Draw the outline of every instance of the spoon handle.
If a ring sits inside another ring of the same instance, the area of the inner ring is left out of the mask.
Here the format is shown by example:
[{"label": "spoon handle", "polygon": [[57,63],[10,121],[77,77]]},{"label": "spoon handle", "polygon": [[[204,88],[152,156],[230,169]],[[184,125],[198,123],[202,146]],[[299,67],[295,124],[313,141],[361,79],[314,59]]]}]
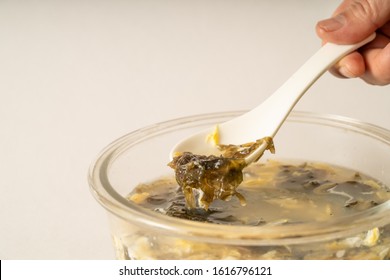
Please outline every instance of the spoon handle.
[{"label": "spoon handle", "polygon": [[[293,108],[302,96],[320,76],[339,60],[343,57],[371,41],[375,38],[376,34],[374,33],[366,39],[356,44],[350,45],[337,45],[332,43],[328,43],[323,46],[304,64],[276,91],[261,104],[257,107],[243,115],[221,125],[221,130],[225,132],[221,137],[220,142],[224,143],[224,138],[229,139],[229,144],[240,144],[254,141],[267,136],[274,137],[278,130]],[[236,134],[235,131],[245,131],[245,133]],[[222,126],[227,126],[226,132]],[[258,119],[259,123],[252,123]],[[243,128],[243,123],[248,128]]]}]

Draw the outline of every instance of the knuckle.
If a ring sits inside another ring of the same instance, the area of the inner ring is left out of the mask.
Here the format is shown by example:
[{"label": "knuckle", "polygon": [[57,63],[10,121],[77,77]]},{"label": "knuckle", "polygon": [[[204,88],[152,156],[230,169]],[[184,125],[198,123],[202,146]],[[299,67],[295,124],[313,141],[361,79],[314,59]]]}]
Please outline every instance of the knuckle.
[{"label": "knuckle", "polygon": [[377,24],[377,20],[379,17],[379,10],[380,8],[376,1],[368,0],[355,0],[351,6],[351,11],[353,15],[354,16],[359,19],[366,20],[368,20],[370,24],[375,25],[376,29],[380,27],[378,23]]}]

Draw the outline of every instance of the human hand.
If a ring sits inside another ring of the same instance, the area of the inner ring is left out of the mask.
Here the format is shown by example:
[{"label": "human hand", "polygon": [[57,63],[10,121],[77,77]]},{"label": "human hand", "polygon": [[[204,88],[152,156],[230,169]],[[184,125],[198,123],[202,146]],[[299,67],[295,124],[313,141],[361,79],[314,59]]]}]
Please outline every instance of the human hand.
[{"label": "human hand", "polygon": [[390,84],[390,0],[344,0],[341,4],[335,11],[332,17],[318,22],[316,26],[316,31],[319,37],[325,42],[330,42],[338,44],[352,44],[362,40],[375,32],[377,33],[376,39],[365,46],[341,59],[330,71],[335,76],[346,78],[352,78],[359,77],[370,84],[379,85],[385,85]]}]

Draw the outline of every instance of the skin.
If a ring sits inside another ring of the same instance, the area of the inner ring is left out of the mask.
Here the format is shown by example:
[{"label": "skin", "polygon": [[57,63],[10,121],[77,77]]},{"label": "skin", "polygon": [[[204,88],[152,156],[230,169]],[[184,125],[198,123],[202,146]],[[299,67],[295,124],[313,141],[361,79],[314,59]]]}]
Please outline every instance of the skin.
[{"label": "skin", "polygon": [[335,76],[343,78],[354,78],[358,77],[370,84],[377,85],[386,85],[390,84],[390,0],[345,0],[341,4],[335,11],[331,18],[317,22],[316,31],[323,43],[330,42],[338,44],[352,44],[362,40],[371,34],[376,31],[377,35],[373,41],[355,52],[348,55],[338,62],[330,71]]}]

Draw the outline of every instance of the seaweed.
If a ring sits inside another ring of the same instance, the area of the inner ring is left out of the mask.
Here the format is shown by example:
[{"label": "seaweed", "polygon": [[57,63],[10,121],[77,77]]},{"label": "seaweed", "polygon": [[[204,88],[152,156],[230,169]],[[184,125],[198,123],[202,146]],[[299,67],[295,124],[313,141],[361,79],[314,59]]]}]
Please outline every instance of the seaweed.
[{"label": "seaweed", "polygon": [[274,153],[274,147],[272,138],[267,137],[253,142],[240,145],[220,145],[218,146],[222,153],[220,156],[210,155],[197,155],[190,152],[185,152],[175,157],[168,165],[175,170],[176,181],[182,189],[186,202],[188,208],[202,208],[207,210],[212,202],[217,199],[228,201],[235,195],[243,206],[246,204],[245,198],[236,190],[243,180],[243,170],[247,165],[245,157],[249,155],[265,141],[268,145],[267,149]]}]

